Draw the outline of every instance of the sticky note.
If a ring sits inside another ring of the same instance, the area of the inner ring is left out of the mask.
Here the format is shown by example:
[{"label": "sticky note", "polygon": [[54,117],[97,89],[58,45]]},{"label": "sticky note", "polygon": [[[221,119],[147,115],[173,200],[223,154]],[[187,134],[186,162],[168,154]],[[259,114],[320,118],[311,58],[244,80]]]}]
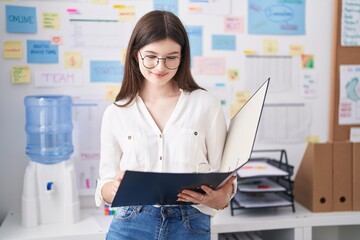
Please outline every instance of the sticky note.
[{"label": "sticky note", "polygon": [[118,20],[121,22],[135,22],[136,18],[135,17],[135,8],[134,6],[130,6],[124,5],[123,7],[119,8],[118,9]]},{"label": "sticky note", "polygon": [[225,17],[224,22],[224,26],[225,32],[243,33],[244,31],[244,18],[242,17]]},{"label": "sticky note", "polygon": [[186,32],[187,32],[190,44],[191,52],[191,58],[193,62],[195,60],[193,60],[195,56],[202,56],[203,54],[203,27],[201,26],[186,26]]},{"label": "sticky note", "polygon": [[60,30],[60,18],[58,13],[43,13],[42,16],[42,24],[43,29],[49,29],[56,30]]},{"label": "sticky note", "polygon": [[6,8],[6,29],[8,33],[36,33],[37,31],[36,10],[35,6],[34,7],[12,6],[7,5]]},{"label": "sticky note", "polygon": [[65,68],[81,68],[82,66],[82,53],[80,52],[65,52],[64,56],[64,60]]},{"label": "sticky note", "polygon": [[73,14],[78,14],[79,13],[78,9],[74,8],[68,8],[67,11],[68,13]]},{"label": "sticky note", "polygon": [[351,127],[350,130],[350,141],[353,142],[360,142],[360,128],[356,127]]},{"label": "sticky note", "polygon": [[235,51],[236,49],[236,36],[234,35],[213,35],[212,38],[212,49],[217,50],[228,50]]},{"label": "sticky note", "polygon": [[317,135],[310,135],[306,137],[306,142],[309,143],[319,143],[320,141],[320,137]]},{"label": "sticky note", "polygon": [[239,75],[239,71],[236,69],[228,69],[227,74],[228,72],[228,79],[232,81],[234,80],[238,80],[240,79]]},{"label": "sticky note", "polygon": [[50,40],[52,45],[62,45],[63,41],[63,37],[61,36],[52,36]]},{"label": "sticky note", "polygon": [[119,92],[121,85],[120,86],[118,85],[107,85],[105,88],[105,100],[110,102],[114,102],[116,98],[116,97]]},{"label": "sticky note", "polygon": [[225,58],[221,57],[195,57],[194,60],[194,70],[196,74],[209,75],[224,75],[225,73]]},{"label": "sticky note", "polygon": [[249,55],[257,54],[256,53],[256,51],[252,49],[245,49],[244,52],[244,54]]},{"label": "sticky note", "polygon": [[28,66],[16,66],[12,67],[12,80],[11,78],[12,83],[18,84],[25,83],[29,83],[31,82],[31,78],[30,67]]},{"label": "sticky note", "polygon": [[303,45],[296,45],[294,44],[289,46],[290,54],[290,55],[295,56],[299,56],[303,54]]},{"label": "sticky note", "polygon": [[242,105],[238,103],[235,103],[231,105],[230,108],[230,117],[232,118],[242,106]]},{"label": "sticky note", "polygon": [[91,3],[96,4],[108,4],[108,0],[91,0]]},{"label": "sticky note", "polygon": [[276,55],[278,52],[278,41],[276,40],[264,40],[263,44],[263,48],[264,54],[269,55]]},{"label": "sticky note", "polygon": [[125,64],[127,49],[128,48],[122,48],[121,51],[120,55],[121,57],[121,61],[123,65]]},{"label": "sticky note", "polygon": [[301,54],[302,63],[302,67],[305,69],[313,69],[314,67],[314,56],[310,54],[303,54],[302,56]]},{"label": "sticky note", "polygon": [[120,61],[90,61],[90,82],[108,82],[121,83],[123,78],[123,66]]},{"label": "sticky note", "polygon": [[27,40],[27,62],[30,63],[58,63],[58,46],[56,45],[52,45],[50,41],[34,40]]},{"label": "sticky note", "polygon": [[23,47],[22,42],[18,41],[7,41],[3,43],[3,57],[6,59],[21,59],[23,56]]}]

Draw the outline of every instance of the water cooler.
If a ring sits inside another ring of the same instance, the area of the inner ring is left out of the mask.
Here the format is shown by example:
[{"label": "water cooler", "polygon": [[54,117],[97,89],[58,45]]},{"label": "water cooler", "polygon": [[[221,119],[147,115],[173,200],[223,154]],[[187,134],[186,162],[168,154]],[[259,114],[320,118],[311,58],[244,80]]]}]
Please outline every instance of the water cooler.
[{"label": "water cooler", "polygon": [[26,148],[26,153],[30,160],[25,171],[22,198],[22,225],[26,227],[36,226],[41,224],[56,223],[71,224],[79,221],[80,209],[80,205],[73,161],[70,157],[73,152],[72,137],[72,101],[70,96],[58,95],[60,96],[27,96],[24,101],[26,110],[26,127],[25,125],[27,143]]}]

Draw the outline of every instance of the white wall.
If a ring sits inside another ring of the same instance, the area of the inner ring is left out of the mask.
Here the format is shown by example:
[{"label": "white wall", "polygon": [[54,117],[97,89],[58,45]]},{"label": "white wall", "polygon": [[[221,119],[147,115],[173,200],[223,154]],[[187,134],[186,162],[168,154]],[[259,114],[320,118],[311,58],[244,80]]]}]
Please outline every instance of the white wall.
[{"label": "white wall", "polygon": [[[280,102],[301,101],[310,104],[311,125],[308,130],[310,135],[318,135],[322,141],[326,141],[328,137],[329,96],[330,82],[331,52],[333,1],[312,0],[306,2],[306,34],[301,36],[274,36],[248,35],[246,26],[247,8],[247,1],[232,0],[231,16],[245,16],[245,33],[236,34],[236,41],[237,47],[236,52],[218,51],[211,50],[211,34],[224,34],[223,29],[223,16],[195,15],[189,15],[186,11],[186,4],[180,4],[179,15],[185,25],[204,25],[203,48],[204,56],[222,56],[226,58],[227,68],[238,68],[240,72],[240,82],[233,84],[227,84],[228,87],[242,88],[245,81],[250,81],[246,79],[245,58],[243,53],[244,49],[255,49],[258,53],[262,53],[262,43],[264,39],[276,39],[279,44],[279,54],[287,53],[289,44],[299,44],[304,46],[304,52],[315,55],[315,72],[318,82],[317,97],[310,99],[302,99],[299,94],[287,93],[270,96],[270,99]],[[27,65],[26,56],[20,60],[11,60],[0,58],[0,107],[1,111],[0,124],[0,220],[1,223],[9,211],[20,211],[24,169],[28,161],[25,154],[25,147],[26,143],[24,127],[25,123],[25,113],[23,100],[26,95],[41,94],[69,94],[73,95],[94,93],[103,95],[107,84],[89,83],[89,59],[105,59],[110,57],[95,51],[90,54],[84,50],[83,68],[82,68],[84,84],[79,88],[35,88],[34,83],[26,84],[11,84],[11,66]],[[68,33],[66,8],[75,7],[80,9],[101,10],[111,10],[111,5],[96,5],[83,1],[79,2],[67,1],[54,1],[50,3],[43,1],[35,1],[15,0],[11,2],[0,2],[0,43],[1,47],[4,41],[18,40],[23,42],[26,53],[26,39],[36,39],[40,40],[47,39],[55,33],[66,37]],[[33,6],[37,7],[38,33],[33,35],[25,34],[7,34],[4,22],[6,4]],[[305,141],[296,143],[257,144],[256,148],[285,148],[288,152],[290,163],[294,165],[296,169],[299,164],[306,145]],[[41,12],[58,12],[61,17],[61,29],[57,32],[41,30]],[[30,64],[32,74],[38,70],[55,69],[59,70],[63,69],[63,52],[73,50],[66,42],[59,49],[60,62],[56,65]],[[152,9],[152,1],[121,1],[122,4],[136,5],[137,19],[144,13]],[[208,83],[227,82],[227,76],[194,76],[202,84]],[[92,205],[92,197],[87,197],[84,202]],[[120,49],[116,49],[115,54],[120,60]],[[179,0],[180,3],[187,2]]]}]

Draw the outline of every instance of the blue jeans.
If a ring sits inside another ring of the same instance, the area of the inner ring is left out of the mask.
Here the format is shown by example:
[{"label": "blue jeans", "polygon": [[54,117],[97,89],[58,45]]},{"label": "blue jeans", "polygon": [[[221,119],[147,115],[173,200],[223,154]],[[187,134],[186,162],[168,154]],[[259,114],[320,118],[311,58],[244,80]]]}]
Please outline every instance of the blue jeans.
[{"label": "blue jeans", "polygon": [[138,240],[181,240],[185,239],[190,240],[210,240],[210,216],[202,213],[191,206],[156,207],[147,205],[145,206],[138,206],[122,207],[118,208],[117,212],[112,221],[107,236],[106,240],[118,240],[122,239],[131,240],[131,239]]}]

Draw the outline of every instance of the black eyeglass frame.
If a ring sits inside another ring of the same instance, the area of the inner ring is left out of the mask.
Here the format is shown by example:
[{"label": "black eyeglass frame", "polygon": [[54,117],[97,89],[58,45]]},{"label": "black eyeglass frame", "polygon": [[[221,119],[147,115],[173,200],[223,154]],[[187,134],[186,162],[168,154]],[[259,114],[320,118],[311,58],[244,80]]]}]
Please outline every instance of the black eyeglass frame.
[{"label": "black eyeglass frame", "polygon": [[162,60],[164,61],[164,65],[167,69],[172,70],[178,69],[181,63],[181,58],[176,56],[174,56],[174,58],[178,58],[179,60],[179,64],[178,66],[174,68],[170,68],[166,65],[166,61],[168,57],[162,58],[160,58],[156,56],[157,60],[157,62],[155,66],[153,67],[148,67],[144,64],[144,60],[147,56],[148,57],[150,56],[146,55],[143,57],[140,51],[139,51],[141,59],[142,59],[143,66],[148,69],[152,69],[158,66],[161,59]]}]

